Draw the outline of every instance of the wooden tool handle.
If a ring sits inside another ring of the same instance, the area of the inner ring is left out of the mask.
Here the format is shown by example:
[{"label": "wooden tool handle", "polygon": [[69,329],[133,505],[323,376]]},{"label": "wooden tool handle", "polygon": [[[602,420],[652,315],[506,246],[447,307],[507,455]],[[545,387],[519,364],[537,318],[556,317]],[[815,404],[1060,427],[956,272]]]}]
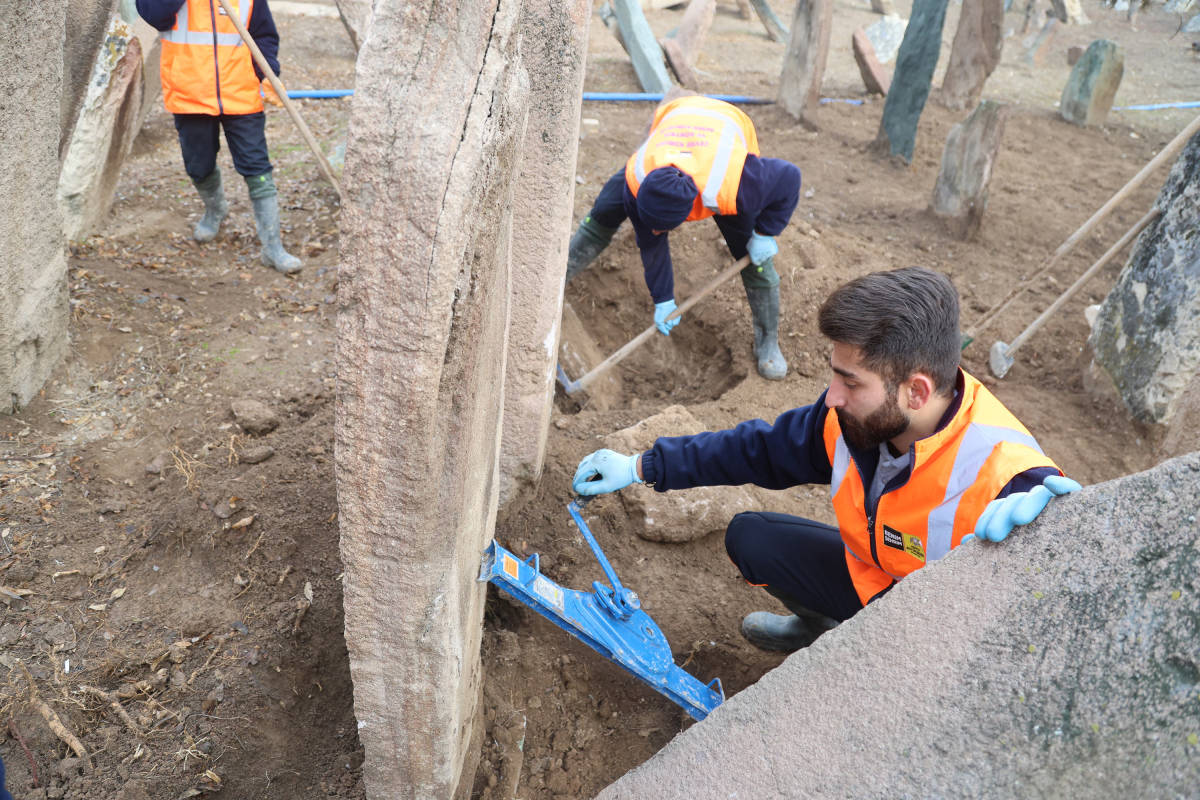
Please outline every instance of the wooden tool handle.
[{"label": "wooden tool handle", "polygon": [[[601,375],[623,360],[655,334],[657,325],[652,325],[611,355],[600,364],[577,380],[576,384],[579,389],[585,389]],[[750,259],[748,255],[731,265],[715,277],[698,292],[676,308],[667,318],[668,321],[677,318],[711,293],[722,284],[750,264]]]},{"label": "wooden tool handle", "polygon": [[285,88],[244,26],[236,10],[232,8],[227,0],[218,0],[227,17],[231,21],[251,52],[254,59],[288,111],[317,160],[318,169],[327,182],[331,184],[340,202],[342,197],[340,185],[328,161],[292,100],[288,96]]}]

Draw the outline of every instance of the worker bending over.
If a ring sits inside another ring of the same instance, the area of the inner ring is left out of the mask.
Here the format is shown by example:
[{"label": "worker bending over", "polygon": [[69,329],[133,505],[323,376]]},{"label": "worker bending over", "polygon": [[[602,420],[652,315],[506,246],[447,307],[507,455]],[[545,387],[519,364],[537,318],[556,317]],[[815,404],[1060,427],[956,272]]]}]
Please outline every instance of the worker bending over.
[{"label": "worker bending over", "polygon": [[787,652],[808,645],[822,630],[848,618],[890,590],[896,582],[973,537],[999,542],[1016,526],[1032,521],[1052,497],[1080,489],[1079,484],[1065,477],[1021,423],[977,380],[960,369],[959,303],[953,284],[938,273],[916,267],[866,275],[836,289],[819,309],[819,331],[832,341],[832,382],[815,404],[783,412],[772,425],[756,419],[724,431],[658,439],[651,450],[632,457],[601,449],[583,459],[572,483],[578,494],[600,494],[643,482],[661,492],[700,486],[755,484],[774,491],[804,484],[828,484],[838,527],[775,512],[738,513],[728,527],[725,540],[728,555],[749,583],[764,587],[793,613],[790,617],[755,611],[743,620],[742,634],[757,647]]},{"label": "worker bending over", "polygon": [[740,272],[752,313],[758,371],[765,379],[780,380],[786,376],[787,364],[778,346],[779,278],[772,261],[779,249],[774,239],[786,227],[797,204],[801,180],[799,168],[784,160],[761,157],[753,123],[742,111],[727,103],[695,95],[665,103],[655,113],[647,141],[630,157],[624,169],[608,180],[570,242],[567,282],[588,266],[610,243],[618,227],[627,217],[633,225],[648,287],[655,305],[655,323],[665,336],[680,320],[665,321],[675,308],[673,271],[667,233],[686,221],[713,217],[735,259],[749,255],[752,263]]},{"label": "worker bending over", "polygon": [[[240,35],[216,0],[135,0],[139,16],[161,32],[161,76],[165,108],[173,113],[186,171],[205,203],[205,213],[194,229],[194,238],[200,242],[213,241],[229,211],[216,158],[220,148],[219,129],[223,127],[236,171],[245,179],[254,211],[263,264],[286,274],[301,270],[301,261],[283,250],[277,196],[266,140],[263,96],[276,107],[283,104],[264,77]],[[274,72],[279,73],[278,53],[279,37],[266,0],[229,0]]]}]

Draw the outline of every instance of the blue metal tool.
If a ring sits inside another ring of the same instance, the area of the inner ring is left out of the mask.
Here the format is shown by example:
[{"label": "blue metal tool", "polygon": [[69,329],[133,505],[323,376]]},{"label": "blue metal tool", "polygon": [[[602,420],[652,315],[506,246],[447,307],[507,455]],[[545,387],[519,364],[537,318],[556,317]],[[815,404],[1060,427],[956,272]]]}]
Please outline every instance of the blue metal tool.
[{"label": "blue metal tool", "polygon": [[620,666],[679,705],[696,720],[702,720],[725,700],[719,678],[706,685],[674,663],[668,642],[658,626],[640,607],[639,595],[622,585],[580,513],[587,499],[582,498],[569,504],[568,511],[599,562],[611,586],[596,581],[591,585],[595,592],[583,592],[562,587],[540,574],[540,557],[536,553],[523,561],[493,540],[483,555],[479,581],[489,581]]}]

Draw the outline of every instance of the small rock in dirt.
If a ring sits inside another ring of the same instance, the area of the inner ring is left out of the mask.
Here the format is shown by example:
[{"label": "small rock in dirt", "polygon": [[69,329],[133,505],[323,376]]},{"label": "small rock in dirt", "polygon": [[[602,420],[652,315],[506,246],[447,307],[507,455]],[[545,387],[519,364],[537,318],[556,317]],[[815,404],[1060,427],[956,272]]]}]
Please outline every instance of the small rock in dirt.
[{"label": "small rock in dirt", "polygon": [[236,574],[232,580],[235,585],[242,587],[248,585],[249,581],[245,578],[239,574]]},{"label": "small rock in dirt", "polygon": [[498,658],[505,661],[509,661],[518,659],[521,653],[521,649],[518,639],[518,635],[514,632],[501,630],[496,632],[496,654]]},{"label": "small rock in dirt", "polygon": [[61,778],[68,779],[79,774],[83,766],[81,759],[77,758],[65,758],[60,761],[56,767],[56,772]]},{"label": "small rock in dirt", "polygon": [[33,580],[37,575],[37,570],[34,565],[26,562],[19,562],[8,569],[6,574],[5,581],[11,585],[19,586]]},{"label": "small rock in dirt", "polygon": [[104,514],[110,513],[115,514],[124,512],[127,507],[127,503],[122,500],[110,500],[105,502],[101,509],[101,513]]},{"label": "small rock in dirt", "polygon": [[150,474],[157,475],[161,475],[170,462],[170,455],[165,451],[160,453],[145,467],[145,471]]},{"label": "small rock in dirt", "polygon": [[[713,532],[723,531],[735,514],[745,511],[761,510],[761,504],[743,487],[703,487],[684,492],[659,493],[647,487],[638,485],[622,491],[619,496],[637,535],[646,540],[674,543],[692,541]],[[659,436],[693,435],[702,431],[703,427],[684,407],[675,404],[633,426],[608,435],[604,440],[604,446],[622,453],[638,453],[651,448]]]},{"label": "small rock in dirt", "polygon": [[307,454],[311,456],[316,456],[325,455],[326,451],[324,447],[320,446],[315,446],[307,448]]},{"label": "small rock in dirt", "polygon": [[204,714],[211,715],[215,708],[224,700],[224,683],[217,685],[206,697],[202,704],[202,710]]},{"label": "small rock in dirt", "polygon": [[186,688],[186,677],[182,671],[177,669],[170,675],[170,684],[172,688],[178,691],[181,691]]},{"label": "small rock in dirt", "polygon": [[10,623],[0,626],[0,648],[5,648],[16,642],[20,637],[20,628]]},{"label": "small rock in dirt", "polygon": [[150,800],[150,796],[141,781],[135,780],[131,780],[125,783],[114,799],[115,800]]},{"label": "small rock in dirt", "polygon": [[244,449],[238,457],[242,463],[253,464],[258,464],[270,458],[275,455],[275,451],[271,446],[264,445]]},{"label": "small rock in dirt", "polygon": [[231,405],[231,409],[239,425],[248,432],[258,435],[262,435],[273,431],[280,423],[280,419],[277,415],[261,402],[250,399],[235,400]]}]

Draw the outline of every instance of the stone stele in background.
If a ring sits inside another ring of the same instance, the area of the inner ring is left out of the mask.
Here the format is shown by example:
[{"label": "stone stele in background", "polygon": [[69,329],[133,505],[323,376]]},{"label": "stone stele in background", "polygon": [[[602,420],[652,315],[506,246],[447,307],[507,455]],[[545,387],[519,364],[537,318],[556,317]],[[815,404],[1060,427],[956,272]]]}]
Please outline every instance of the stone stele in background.
[{"label": "stone stele in background", "polygon": [[828,54],[832,24],[833,0],[799,0],[796,5],[780,78],[778,99],[784,110],[794,118],[815,128],[820,98],[820,90]]},{"label": "stone stele in background", "polygon": [[876,148],[884,154],[902,157],[907,164],[912,162],[919,120],[929,96],[932,79],[939,57],[948,0],[914,0],[912,15],[903,37],[876,140]]},{"label": "stone stele in background", "polygon": [[[620,491],[621,501],[633,524],[638,537],[652,541],[676,543],[691,541],[715,532],[723,532],[735,514],[745,511],[761,510],[762,506],[745,488],[732,486],[708,487],[661,493],[640,483]],[[675,405],[628,428],[610,434],[604,438],[604,447],[623,454],[631,455],[650,450],[657,438],[690,435],[702,432],[704,428],[683,406]]]},{"label": "stone stele in background", "polygon": [[979,100],[985,83],[1000,61],[1004,35],[1004,0],[964,0],[947,68],[937,99],[940,104],[953,109],[972,109]]},{"label": "stone stele in background", "polygon": [[865,87],[869,93],[886,95],[890,86],[890,77],[877,58],[870,40],[863,28],[857,28],[852,35],[852,50]]},{"label": "stone stele in background", "polygon": [[1066,120],[1082,127],[1102,125],[1106,120],[1122,78],[1124,69],[1124,50],[1119,44],[1106,40],[1092,41],[1082,56],[1075,64],[1060,100],[1059,114]]},{"label": "stone stele in background", "polygon": [[480,556],[494,533],[509,310],[512,214],[530,103],[527,75],[520,59],[522,1],[448,4],[439,0],[376,0],[371,30],[358,57],[344,179],[338,331],[339,377],[335,430],[345,629],[367,797],[373,800],[452,800],[464,775],[468,789],[482,746],[480,655],[485,589],[477,580]]},{"label": "stone stele in background", "polygon": [[995,101],[981,102],[965,120],[953,126],[945,144],[938,178],[934,190],[931,205],[933,213],[947,221],[956,237],[964,240],[972,238],[978,230],[988,201],[988,188],[1000,148],[1008,107]]},{"label": "stone stele in background", "polygon": [[335,0],[339,15],[351,39],[356,52],[360,50],[370,28],[373,16],[372,5],[372,0]]},{"label": "stone stele in background", "polygon": [[1058,18],[1051,16],[1047,20],[1030,45],[1024,57],[1025,63],[1032,66],[1039,67],[1043,65],[1051,50],[1053,40],[1062,24]]},{"label": "stone stele in background", "polygon": [[1200,505],[1200,454],[1195,454],[1052,501],[1035,523],[1019,528],[1002,544],[969,543],[904,579],[887,594],[728,700],[704,721],[675,736],[659,753],[606,788],[597,800],[696,800],[826,798],[978,798],[982,800],[1032,800],[1044,798],[1169,800],[1200,797],[1197,751],[1200,728],[1200,593],[1196,584]]},{"label": "stone stele in background", "polygon": [[1134,418],[1145,424],[1170,426],[1185,388],[1194,378],[1200,366],[1200,168],[1200,132],[1187,143],[1170,172],[1156,202],[1161,214],[1135,241],[1129,260],[1103,303],[1088,341],[1095,357],[1086,377],[1090,389],[1104,393],[1114,389]]},{"label": "stone stele in background", "polygon": [[881,64],[887,64],[895,59],[903,39],[909,21],[896,16],[887,16],[873,22],[864,29]]},{"label": "stone stele in background", "polygon": [[144,68],[141,47],[132,25],[117,14],[113,17],[96,60],[59,179],[58,194],[66,237],[71,240],[83,239],[95,231],[107,215],[112,202],[120,170],[138,132],[137,126],[142,110]]},{"label": "stone stele in background", "polygon": [[1082,25],[1090,24],[1090,21],[1083,10],[1081,0],[1051,0],[1055,16],[1065,24]]}]

